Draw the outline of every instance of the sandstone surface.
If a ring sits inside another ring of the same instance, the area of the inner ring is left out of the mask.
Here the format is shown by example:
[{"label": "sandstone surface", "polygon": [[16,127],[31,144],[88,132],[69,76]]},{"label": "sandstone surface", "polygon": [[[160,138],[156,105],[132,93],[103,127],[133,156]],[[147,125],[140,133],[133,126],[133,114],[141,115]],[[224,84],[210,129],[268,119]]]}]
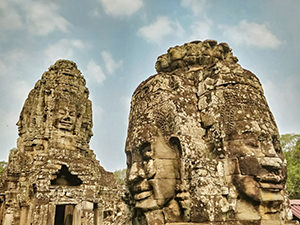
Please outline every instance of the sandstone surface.
[{"label": "sandstone surface", "polygon": [[132,97],[126,148],[128,172],[127,170],[127,181],[132,200],[130,205],[133,210],[133,225],[146,224],[239,224],[282,225],[291,219],[291,212],[285,188],[286,178],[286,166],[279,140],[279,135],[277,127],[264,95],[262,87],[258,79],[254,74],[240,66],[228,45],[211,40],[193,42],[170,48],[166,54],[158,57],[156,64],[157,74],[150,77],[139,85]]},{"label": "sandstone surface", "polygon": [[0,194],[0,225],[81,225],[122,224],[126,215],[126,206],[121,199],[124,191],[116,186],[113,174],[104,170],[97,160],[95,154],[89,147],[89,142],[92,135],[92,104],[88,97],[89,92],[85,85],[85,80],[75,63],[67,60],[59,60],[45,72],[28,95],[18,121],[19,137],[17,143],[17,148],[10,152],[8,164],[2,176]]},{"label": "sandstone surface", "polygon": [[285,188],[286,178],[286,165],[279,142],[279,135],[277,127],[264,95],[262,87],[258,79],[254,74],[240,66],[228,45],[211,40],[193,42],[170,48],[167,53],[159,57],[155,65],[157,72],[139,85],[132,97],[126,146],[127,164],[127,188],[116,184],[112,173],[106,171],[101,167],[89,145],[92,134],[92,105],[84,79],[74,62],[63,60],[59,60],[45,72],[25,101],[18,123],[19,136],[16,149],[11,151],[7,167],[2,175],[0,185],[0,224],[9,225],[146,225],[276,225],[293,224],[289,202]]}]

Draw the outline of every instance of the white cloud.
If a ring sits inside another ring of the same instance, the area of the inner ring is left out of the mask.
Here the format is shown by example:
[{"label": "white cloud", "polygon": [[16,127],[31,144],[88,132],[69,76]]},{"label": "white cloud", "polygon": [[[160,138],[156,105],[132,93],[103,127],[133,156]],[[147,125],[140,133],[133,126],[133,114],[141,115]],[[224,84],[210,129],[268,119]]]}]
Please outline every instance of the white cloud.
[{"label": "white cloud", "polygon": [[246,21],[247,20],[242,20],[238,25],[234,26],[226,26],[220,27],[224,30],[223,34],[237,44],[241,44],[250,46],[254,46],[262,48],[276,48],[280,46],[281,45],[281,41],[271,32],[266,24],[251,23]]},{"label": "white cloud", "polygon": [[91,10],[89,14],[89,16],[94,17],[100,17],[100,13],[98,8],[95,8]]},{"label": "white cloud", "polygon": [[59,41],[49,46],[45,51],[45,53],[47,64],[52,63],[59,59],[72,59],[74,56],[74,49],[80,49],[84,47],[84,45],[81,40],[74,39],[72,40],[62,39]]},{"label": "white cloud", "polygon": [[90,77],[95,80],[98,84],[102,84],[103,82],[106,78],[106,76],[101,67],[92,60],[88,62],[86,72],[86,76],[89,77]]},{"label": "white cloud", "polygon": [[4,0],[2,5],[0,5],[0,29],[9,30],[21,29],[23,24],[21,16],[18,13],[15,8],[12,7],[8,4],[4,4],[5,1]]},{"label": "white cloud", "polygon": [[17,68],[24,65],[25,62],[28,58],[28,56],[23,49],[15,48],[8,51],[6,51],[0,52],[0,77],[12,78],[15,77],[16,74],[21,74],[22,71],[18,70]]},{"label": "white cloud", "polygon": [[34,34],[44,36],[42,35],[47,35],[52,32],[56,30],[66,32],[70,25],[70,23],[63,17],[58,13],[58,6],[52,2],[48,2],[43,4],[42,2],[33,1],[28,5],[26,5],[26,17],[28,24],[29,31]]},{"label": "white cloud", "polygon": [[146,40],[150,42],[157,43],[161,42],[164,37],[172,33],[173,30],[170,19],[167,17],[158,17],[155,22],[146,26],[140,28],[138,32],[139,32],[139,34],[143,36]]},{"label": "white cloud", "polygon": [[79,48],[81,49],[85,47],[85,43],[84,45],[82,41],[77,39],[74,39],[70,41],[70,45],[74,47]]},{"label": "white cloud", "polygon": [[0,9],[0,28],[7,30],[18,30],[25,29],[30,33],[34,35],[40,36],[44,36],[49,34],[55,31],[59,31],[66,32],[71,25],[64,17],[59,14],[59,6],[53,2],[26,0],[28,1],[1,0]]},{"label": "white cloud", "polygon": [[[93,80],[99,84],[102,84],[106,78],[107,77],[105,72],[103,71],[102,67],[93,60],[90,60],[87,65],[86,70],[86,74],[87,78],[91,79],[92,82]],[[106,71],[109,75],[113,74],[116,70],[122,66],[122,61],[118,61],[118,62],[115,61],[110,53],[106,51],[102,51],[101,54],[102,58],[104,62],[104,66]]]},{"label": "white cloud", "polygon": [[157,17],[157,19],[152,23],[148,25],[142,27],[138,30],[138,34],[145,38],[148,42],[153,43],[159,44],[164,38],[172,34],[174,36],[175,36],[179,37],[183,35],[184,31],[184,30],[181,25],[177,22],[175,22],[171,21],[168,17],[162,16],[161,17]]},{"label": "white cloud", "polygon": [[198,21],[193,23],[190,28],[191,30],[191,40],[202,40],[209,39],[211,31],[212,23],[210,20],[204,20],[202,21]]},{"label": "white cloud", "polygon": [[105,65],[105,68],[108,74],[112,74],[118,69],[122,66],[122,60],[121,60],[117,62],[115,61],[110,53],[106,51],[102,51],[101,54],[103,60]]},{"label": "white cloud", "polygon": [[101,1],[103,7],[106,14],[114,16],[130,16],[141,8],[143,4],[142,0],[100,0],[100,3]]},{"label": "white cloud", "polygon": [[207,0],[181,0],[181,5],[184,7],[189,9],[193,11],[194,15],[200,15],[204,10],[206,6]]}]

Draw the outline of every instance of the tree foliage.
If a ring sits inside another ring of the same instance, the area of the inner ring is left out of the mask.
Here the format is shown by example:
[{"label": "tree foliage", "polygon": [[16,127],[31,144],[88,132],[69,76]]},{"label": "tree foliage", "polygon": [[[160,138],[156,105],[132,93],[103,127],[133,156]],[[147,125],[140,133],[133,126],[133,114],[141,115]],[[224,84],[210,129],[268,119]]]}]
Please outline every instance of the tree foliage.
[{"label": "tree foliage", "polygon": [[2,174],[7,164],[8,163],[4,161],[0,161],[0,174]]},{"label": "tree foliage", "polygon": [[117,184],[124,185],[125,185],[126,181],[126,169],[120,169],[122,170],[117,170],[113,172],[115,180],[116,180]]},{"label": "tree foliage", "polygon": [[282,148],[287,162],[287,189],[289,193],[290,198],[293,199],[300,199],[300,135],[298,134],[284,134],[283,136],[282,134],[280,139]]}]

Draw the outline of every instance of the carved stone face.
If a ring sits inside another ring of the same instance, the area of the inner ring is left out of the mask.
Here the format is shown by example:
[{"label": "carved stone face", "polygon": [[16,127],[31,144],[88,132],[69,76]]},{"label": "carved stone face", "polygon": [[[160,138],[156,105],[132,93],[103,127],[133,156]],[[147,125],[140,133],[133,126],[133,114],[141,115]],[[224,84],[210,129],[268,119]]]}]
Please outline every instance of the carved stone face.
[{"label": "carved stone face", "polygon": [[127,178],[130,191],[135,201],[135,207],[145,210],[162,208],[170,200],[174,198],[177,179],[179,179],[179,165],[176,151],[167,143],[161,135],[159,135],[153,139],[153,141],[142,144],[138,149],[131,151],[127,151],[127,159],[128,163]]},{"label": "carved stone face", "polygon": [[73,131],[75,127],[77,117],[76,116],[76,109],[75,105],[70,103],[66,104],[63,104],[63,102],[60,102],[56,110],[56,116],[54,126],[59,129],[67,131]]},{"label": "carved stone face", "polygon": [[235,183],[240,192],[244,193],[245,195],[258,202],[262,202],[283,201],[283,191],[286,178],[286,169],[283,163],[283,156],[280,148],[278,148],[272,139],[272,137],[265,136],[261,141],[253,135],[247,135],[247,139],[234,140],[229,143],[233,155],[237,156],[238,162],[238,169],[240,174],[235,179]]},{"label": "carved stone face", "polygon": [[241,209],[252,208],[256,218],[269,219],[270,214],[274,220],[280,220],[280,213],[285,197],[286,168],[282,152],[279,141],[279,135],[276,126],[269,108],[262,94],[258,89],[253,89],[249,84],[246,91],[242,85],[236,85],[235,90],[225,90],[223,93],[225,97],[224,106],[226,106],[222,119],[223,131],[225,135],[223,146],[226,153],[229,159],[235,160],[235,170],[232,176],[232,180],[237,190],[238,198],[237,204],[245,204],[245,207],[238,206],[236,215],[238,219],[251,219],[250,213],[245,210],[242,217]]}]

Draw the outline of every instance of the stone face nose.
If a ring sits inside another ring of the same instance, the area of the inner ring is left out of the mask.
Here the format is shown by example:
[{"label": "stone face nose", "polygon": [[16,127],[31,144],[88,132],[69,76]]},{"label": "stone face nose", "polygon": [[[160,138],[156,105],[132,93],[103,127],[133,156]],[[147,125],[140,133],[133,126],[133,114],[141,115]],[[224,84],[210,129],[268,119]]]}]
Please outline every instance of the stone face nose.
[{"label": "stone face nose", "polygon": [[63,118],[64,121],[70,121],[71,119],[69,114],[66,114]]},{"label": "stone face nose", "polygon": [[282,163],[283,163],[281,159],[277,157],[263,157],[265,158],[261,159],[260,164],[264,167],[268,167],[279,170],[282,168]]},{"label": "stone face nose", "polygon": [[135,163],[133,163],[129,171],[129,174],[128,179],[129,183],[133,183],[137,181],[145,178],[145,173],[144,171],[136,161]]}]

